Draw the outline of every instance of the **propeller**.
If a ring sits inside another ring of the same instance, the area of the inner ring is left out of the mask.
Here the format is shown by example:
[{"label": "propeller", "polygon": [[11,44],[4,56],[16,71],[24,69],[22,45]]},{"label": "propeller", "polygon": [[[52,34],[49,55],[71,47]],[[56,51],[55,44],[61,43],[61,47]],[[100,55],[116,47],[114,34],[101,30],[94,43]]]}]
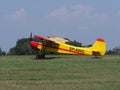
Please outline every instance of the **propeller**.
[{"label": "propeller", "polygon": [[32,33],[30,33],[30,41],[32,41]]}]

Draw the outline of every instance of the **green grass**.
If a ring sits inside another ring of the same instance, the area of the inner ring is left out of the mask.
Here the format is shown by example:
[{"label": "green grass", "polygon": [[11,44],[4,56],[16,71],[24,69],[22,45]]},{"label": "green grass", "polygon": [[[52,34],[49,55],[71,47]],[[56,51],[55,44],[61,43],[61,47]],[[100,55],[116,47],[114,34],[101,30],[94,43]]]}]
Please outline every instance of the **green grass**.
[{"label": "green grass", "polygon": [[48,55],[46,59],[39,60],[35,60],[34,57],[35,56],[0,56],[0,90],[120,90],[120,56],[104,56],[103,58],[99,59],[91,59],[93,58],[89,56],[69,55]]}]

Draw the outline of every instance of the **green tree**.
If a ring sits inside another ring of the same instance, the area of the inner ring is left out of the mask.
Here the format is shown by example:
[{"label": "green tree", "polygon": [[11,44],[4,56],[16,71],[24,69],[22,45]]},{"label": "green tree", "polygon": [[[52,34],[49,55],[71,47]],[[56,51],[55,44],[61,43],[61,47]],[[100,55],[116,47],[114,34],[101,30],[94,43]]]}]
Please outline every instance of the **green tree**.
[{"label": "green tree", "polygon": [[68,39],[66,39],[70,41],[65,44],[67,44],[80,47],[82,46],[82,43],[75,41],[77,40],[72,41]]},{"label": "green tree", "polygon": [[0,47],[0,55],[2,55],[2,49]]},{"label": "green tree", "polygon": [[9,52],[10,55],[29,55],[36,54],[38,51],[33,50],[29,44],[29,38],[21,38],[23,39],[19,39],[16,44],[16,46],[10,49]]},{"label": "green tree", "polygon": [[112,51],[114,50],[110,50],[106,51],[106,54],[111,55],[115,54],[116,53]]},{"label": "green tree", "polygon": [[0,49],[0,55],[6,55],[6,52],[2,51],[1,47]]},{"label": "green tree", "polygon": [[16,48],[14,47],[12,48],[10,48],[9,53],[11,55],[16,55]]}]

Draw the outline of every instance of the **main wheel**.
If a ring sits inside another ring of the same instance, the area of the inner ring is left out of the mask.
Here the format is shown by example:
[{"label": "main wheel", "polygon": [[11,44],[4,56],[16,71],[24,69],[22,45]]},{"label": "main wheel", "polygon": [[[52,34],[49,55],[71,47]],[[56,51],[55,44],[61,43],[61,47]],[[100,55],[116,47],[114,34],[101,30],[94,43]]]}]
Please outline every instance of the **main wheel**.
[{"label": "main wheel", "polygon": [[45,57],[45,55],[43,54],[41,55],[36,55],[36,59],[44,59]]}]

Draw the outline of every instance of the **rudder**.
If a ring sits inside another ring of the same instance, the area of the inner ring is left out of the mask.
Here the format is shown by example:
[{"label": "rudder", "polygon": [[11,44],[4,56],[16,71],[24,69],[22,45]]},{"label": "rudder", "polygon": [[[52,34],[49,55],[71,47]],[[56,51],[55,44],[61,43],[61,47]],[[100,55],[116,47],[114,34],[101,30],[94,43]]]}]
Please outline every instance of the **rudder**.
[{"label": "rudder", "polygon": [[105,54],[106,52],[106,43],[103,38],[98,38],[95,42],[91,48],[92,50],[92,54],[96,56],[101,56]]}]

